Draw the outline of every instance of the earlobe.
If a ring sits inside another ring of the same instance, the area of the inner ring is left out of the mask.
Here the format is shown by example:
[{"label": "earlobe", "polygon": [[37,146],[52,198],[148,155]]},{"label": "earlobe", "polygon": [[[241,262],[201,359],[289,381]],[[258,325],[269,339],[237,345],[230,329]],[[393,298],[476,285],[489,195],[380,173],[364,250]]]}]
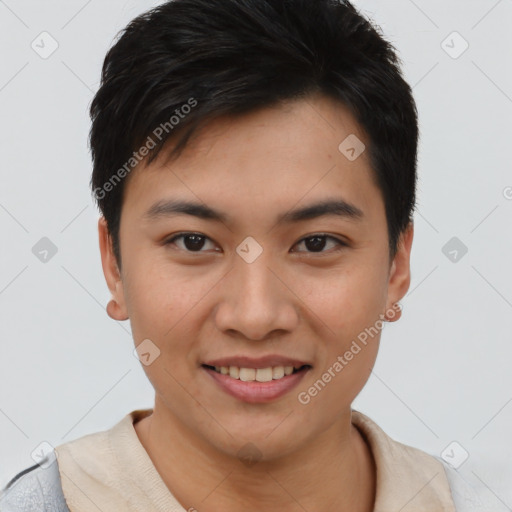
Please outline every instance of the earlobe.
[{"label": "earlobe", "polygon": [[121,321],[123,320],[127,320],[129,317],[124,313],[121,310],[118,303],[113,299],[111,299],[107,305],[106,310],[108,316],[115,320]]},{"label": "earlobe", "polygon": [[99,241],[102,265],[104,276],[108,287],[112,295],[112,298],[107,305],[106,309],[107,313],[112,319],[120,321],[129,319],[126,309],[123,284],[121,276],[113,250],[111,238],[106,221],[105,217],[101,217],[98,221],[98,227]]},{"label": "earlobe", "polygon": [[398,302],[394,304],[393,303],[392,307],[387,310],[384,315],[384,320],[391,323],[396,321],[399,320],[402,314],[402,305]]}]

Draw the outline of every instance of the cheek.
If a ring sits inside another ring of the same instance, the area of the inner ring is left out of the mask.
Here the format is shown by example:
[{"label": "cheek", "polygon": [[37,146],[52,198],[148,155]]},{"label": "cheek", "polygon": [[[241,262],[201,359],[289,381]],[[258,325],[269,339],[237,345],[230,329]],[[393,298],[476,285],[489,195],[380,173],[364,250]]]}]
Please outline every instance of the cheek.
[{"label": "cheek", "polygon": [[125,289],[125,296],[128,314],[132,323],[132,329],[147,329],[148,333],[140,332],[142,336],[149,337],[149,333],[156,337],[161,338],[189,312],[205,293],[202,289],[208,285],[199,278],[194,277],[189,269],[179,271],[167,262],[158,261],[149,254],[145,257],[141,250],[141,254],[127,263]]},{"label": "cheek", "polygon": [[[139,345],[144,340],[148,339],[155,344],[160,352],[157,366],[163,366],[174,374],[183,376],[186,369],[195,365],[198,358],[199,330],[207,320],[208,311],[205,305],[208,295],[219,281],[219,276],[202,274],[198,268],[193,266],[177,268],[172,266],[167,262],[155,262],[148,264],[150,260],[141,258],[145,265],[139,267],[132,261],[126,272],[125,299],[135,345]],[[152,367],[145,367],[146,373],[155,375],[156,369]]]},{"label": "cheek", "polygon": [[317,281],[311,281],[304,293],[306,306],[325,324],[326,329],[332,336],[336,335],[339,345],[350,337],[356,337],[362,330],[375,324],[385,306],[387,289],[385,276],[377,265],[367,265],[358,267],[351,267],[350,270],[340,269],[325,278],[321,286]]},{"label": "cheek", "polygon": [[[197,305],[206,292],[201,285],[201,279],[193,279],[182,274],[171,273],[168,265],[149,265],[145,264],[145,268],[137,269],[132,265],[127,273],[129,277],[125,291],[126,302],[135,346],[144,347],[144,352],[150,352],[152,360],[143,365],[143,370],[157,393],[160,397],[172,396],[186,411],[191,405],[180,384],[190,380],[190,368],[194,366],[198,357],[198,352],[194,340],[199,339],[193,327],[201,324],[202,319],[197,318],[198,310]],[[141,351],[138,356],[143,360]]]},{"label": "cheek", "polygon": [[331,280],[321,295],[311,296],[311,309],[317,313],[323,325],[321,329],[326,335],[320,336],[318,342],[323,344],[317,368],[306,388],[302,388],[302,401],[297,397],[308,413],[304,419],[307,423],[310,418],[322,418],[326,426],[344,409],[350,405],[366,384],[376,360],[379,347],[381,333],[384,323],[380,316],[385,300],[385,282],[376,270],[361,269]]},{"label": "cheek", "polygon": [[323,397],[320,401],[349,404],[361,390],[369,377],[377,356],[381,332],[384,324],[380,315],[385,306],[386,292],[386,276],[381,267],[376,264],[370,265],[352,266],[349,271],[341,270],[326,280],[323,286],[319,287],[317,283],[310,288],[307,304],[317,316],[317,322],[322,333],[319,342],[323,344],[316,379],[321,378],[326,371],[325,380],[329,381],[324,392],[321,383],[316,386],[321,388]]}]

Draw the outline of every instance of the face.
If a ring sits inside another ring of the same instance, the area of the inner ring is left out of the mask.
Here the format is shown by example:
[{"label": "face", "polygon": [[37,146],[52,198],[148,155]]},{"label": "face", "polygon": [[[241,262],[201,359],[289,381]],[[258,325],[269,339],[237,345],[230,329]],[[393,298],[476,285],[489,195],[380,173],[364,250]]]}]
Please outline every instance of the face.
[{"label": "face", "polygon": [[104,221],[100,219],[100,243],[105,276],[117,305],[110,313],[116,319],[130,319],[135,345],[143,343],[147,365],[142,365],[156,392],[155,415],[222,453],[234,456],[248,442],[252,442],[268,460],[295,451],[332,432],[350,413],[351,403],[366,383],[377,356],[383,317],[406,293],[410,281],[409,262],[413,226],[403,236],[397,256],[389,262],[387,228],[383,198],[374,181],[366,150],[355,161],[337,148],[352,133],[368,147],[368,139],[345,107],[321,96],[259,111],[232,119],[223,118],[204,127],[178,159],[168,162],[163,153],[153,164],[133,171],[126,184],[120,227],[122,270],[118,273]]}]

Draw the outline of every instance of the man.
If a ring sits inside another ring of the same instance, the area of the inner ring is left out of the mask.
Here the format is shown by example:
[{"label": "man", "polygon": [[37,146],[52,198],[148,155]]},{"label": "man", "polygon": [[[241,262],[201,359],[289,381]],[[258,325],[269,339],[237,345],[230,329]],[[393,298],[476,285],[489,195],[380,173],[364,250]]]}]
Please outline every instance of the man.
[{"label": "man", "polygon": [[356,512],[484,510],[470,487],[439,458],[392,440],[367,416],[350,407],[367,381],[376,360],[383,323],[400,318],[399,302],[409,288],[418,137],[417,114],[409,85],[403,80],[393,48],[346,0],[173,0],[133,20],[105,57],[101,86],[91,106],[92,189],[102,214],[98,224],[103,271],[113,297],[106,310],[114,320],[130,320],[137,353],[155,390],[154,408],[130,412],[115,427],[57,446],[57,459],[45,468],[29,468],[10,481],[3,510],[23,510],[16,504],[28,499],[54,510],[294,511],[298,510]]}]

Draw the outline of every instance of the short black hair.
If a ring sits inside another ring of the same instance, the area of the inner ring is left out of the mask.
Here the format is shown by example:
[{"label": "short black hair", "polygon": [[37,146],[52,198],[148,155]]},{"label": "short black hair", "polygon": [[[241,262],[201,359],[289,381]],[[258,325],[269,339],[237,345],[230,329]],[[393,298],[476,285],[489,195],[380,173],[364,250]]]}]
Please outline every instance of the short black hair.
[{"label": "short black hair", "polygon": [[383,195],[388,229],[389,253],[392,259],[396,253],[400,236],[411,221],[415,206],[418,133],[417,112],[411,89],[401,74],[401,62],[392,44],[383,38],[379,28],[357,11],[348,0],[171,0],[133,19],[120,34],[108,52],[103,63],[100,87],[91,104],[90,146],[93,160],[91,187],[99,208],[106,220],[117,262],[120,267],[119,231],[125,178],[139,161],[152,162],[168,140],[175,142],[168,158],[176,158],[196,131],[208,121],[223,116],[234,116],[288,101],[320,94],[340,102],[349,109],[370,140],[368,150],[375,181]]}]

